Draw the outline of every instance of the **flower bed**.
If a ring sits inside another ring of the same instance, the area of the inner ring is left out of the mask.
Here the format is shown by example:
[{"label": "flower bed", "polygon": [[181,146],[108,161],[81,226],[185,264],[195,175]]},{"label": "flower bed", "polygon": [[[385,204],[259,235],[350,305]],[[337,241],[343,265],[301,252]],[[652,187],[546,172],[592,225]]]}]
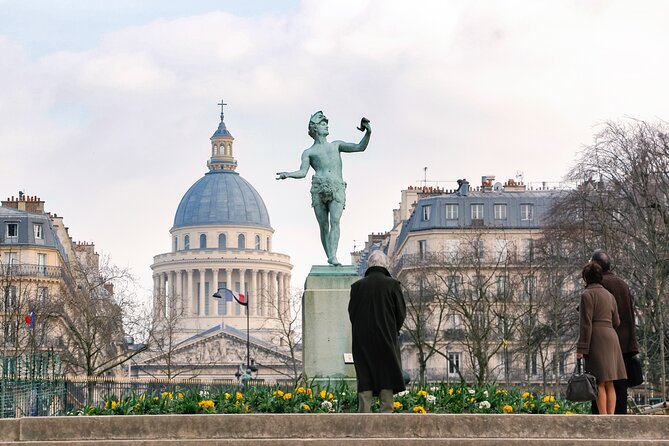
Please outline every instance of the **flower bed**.
[{"label": "flower bed", "polygon": [[[174,389],[157,394],[133,394],[120,398],[110,394],[102,407],[89,406],[67,412],[68,415],[192,414],[202,413],[217,414],[262,413],[348,413],[357,411],[357,394],[344,384],[333,388],[306,387],[302,386],[287,390],[276,387],[221,388],[215,391]],[[573,403],[552,395],[542,395],[528,390],[498,388],[493,385],[474,387],[459,385],[440,384],[424,388],[415,387],[394,395],[394,412],[401,413],[514,413],[557,414],[590,413],[590,403]],[[378,411],[378,401],[373,406],[374,411]]]}]

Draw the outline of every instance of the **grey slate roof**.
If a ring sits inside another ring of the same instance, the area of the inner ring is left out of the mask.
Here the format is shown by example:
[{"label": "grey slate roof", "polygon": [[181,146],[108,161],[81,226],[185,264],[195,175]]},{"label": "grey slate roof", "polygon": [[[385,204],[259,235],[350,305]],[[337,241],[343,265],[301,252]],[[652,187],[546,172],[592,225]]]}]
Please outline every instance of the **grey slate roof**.
[{"label": "grey slate roof", "polygon": [[248,225],[264,227],[271,229],[269,217],[264,201],[252,185],[235,172],[226,170],[209,171],[189,189],[183,197],[176,212],[173,228],[201,225]]},{"label": "grey slate roof", "polygon": [[[0,245],[9,246],[44,247],[57,249],[65,261],[68,258],[52,224],[48,214],[40,213],[35,213],[2,206],[0,209]],[[18,223],[18,236],[10,238],[6,237],[7,233],[6,227],[7,223]],[[42,224],[42,239],[36,239],[34,233],[33,224]]]}]

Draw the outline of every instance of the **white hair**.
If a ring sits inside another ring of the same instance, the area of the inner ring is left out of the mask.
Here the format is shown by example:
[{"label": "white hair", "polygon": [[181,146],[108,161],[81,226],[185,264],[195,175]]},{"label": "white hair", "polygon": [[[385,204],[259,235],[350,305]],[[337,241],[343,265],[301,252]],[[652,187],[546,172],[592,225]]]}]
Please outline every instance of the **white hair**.
[{"label": "white hair", "polygon": [[379,250],[375,250],[369,257],[368,262],[368,267],[378,266],[386,268],[389,268],[390,264],[389,258],[386,254]]}]

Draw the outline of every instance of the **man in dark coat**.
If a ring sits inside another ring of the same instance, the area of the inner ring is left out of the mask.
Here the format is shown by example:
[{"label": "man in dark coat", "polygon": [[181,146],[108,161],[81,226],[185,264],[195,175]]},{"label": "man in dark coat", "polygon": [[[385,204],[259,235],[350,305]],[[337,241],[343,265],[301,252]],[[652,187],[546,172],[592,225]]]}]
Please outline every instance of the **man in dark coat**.
[{"label": "man in dark coat", "polygon": [[[611,264],[610,259],[607,253],[600,249],[596,249],[592,255],[592,260],[600,265],[603,271],[602,285],[614,296],[617,303],[618,311],[620,319],[620,324],[616,329],[626,367],[628,366],[631,357],[635,356],[639,351],[639,347],[636,335],[635,317],[634,312],[633,303],[629,287],[619,276],[610,271]],[[627,380],[614,380],[614,386],[616,394],[616,401],[615,414],[627,414],[627,405],[628,391]],[[593,413],[598,413],[596,405],[593,405]],[[629,369],[626,374],[630,375]]]},{"label": "man in dark coat", "polygon": [[393,394],[405,390],[399,346],[399,333],[406,316],[406,307],[399,281],[392,278],[388,270],[389,262],[387,256],[382,251],[374,251],[369,257],[367,270],[364,278],[352,284],[348,309],[352,327],[352,351],[357,378],[358,398],[358,412],[371,412],[372,395],[379,396],[381,413],[389,413],[393,411]]}]

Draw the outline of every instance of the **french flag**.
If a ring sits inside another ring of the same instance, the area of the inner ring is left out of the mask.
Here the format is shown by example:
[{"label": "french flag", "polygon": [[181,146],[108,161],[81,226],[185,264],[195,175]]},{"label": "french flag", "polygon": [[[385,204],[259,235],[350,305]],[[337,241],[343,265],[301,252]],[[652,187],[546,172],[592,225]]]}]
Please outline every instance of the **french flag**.
[{"label": "french flag", "polygon": [[34,311],[32,311],[27,315],[25,317],[25,322],[27,326],[28,324],[28,328],[33,329],[35,324],[35,315]]},{"label": "french flag", "polygon": [[233,291],[226,288],[223,288],[223,297],[224,297],[226,301],[232,301],[233,299],[239,303],[240,305],[247,306],[248,304],[248,300],[246,296],[242,293],[238,293]]}]

